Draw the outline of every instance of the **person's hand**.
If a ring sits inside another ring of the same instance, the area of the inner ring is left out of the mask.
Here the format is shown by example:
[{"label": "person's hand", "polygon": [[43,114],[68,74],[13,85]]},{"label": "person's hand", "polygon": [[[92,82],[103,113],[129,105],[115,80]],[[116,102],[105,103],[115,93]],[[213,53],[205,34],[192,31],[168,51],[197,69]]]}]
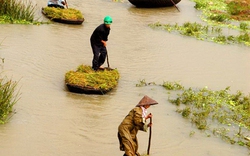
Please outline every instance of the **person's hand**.
[{"label": "person's hand", "polygon": [[149,127],[153,126],[152,125],[152,123],[150,123],[146,126]]},{"label": "person's hand", "polygon": [[147,115],[146,119],[151,118],[152,118],[153,115],[151,113]]},{"label": "person's hand", "polygon": [[105,47],[106,47],[107,44],[105,40],[104,42],[102,39],[101,43],[102,42]]}]

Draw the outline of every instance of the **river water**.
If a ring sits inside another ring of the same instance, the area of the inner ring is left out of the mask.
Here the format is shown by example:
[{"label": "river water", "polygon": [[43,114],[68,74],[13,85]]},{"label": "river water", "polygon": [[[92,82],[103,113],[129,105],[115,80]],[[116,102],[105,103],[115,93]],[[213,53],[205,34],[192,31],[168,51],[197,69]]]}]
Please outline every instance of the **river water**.
[{"label": "river water", "polygon": [[[109,0],[93,0],[89,1],[75,0],[68,0],[69,7],[79,9],[85,17],[84,25],[76,26],[57,23],[40,25],[0,25],[0,57],[5,59],[5,62],[0,64],[2,73],[12,79],[18,81],[18,87],[21,93],[19,101],[14,107],[16,113],[6,125],[0,125],[0,156],[9,156],[115,156],[124,155],[119,149],[117,134],[117,127],[125,116],[139,101],[145,94],[158,101],[158,105],[152,106],[149,110],[153,115],[152,138],[150,152],[152,156],[244,156],[249,155],[249,150],[243,147],[228,144],[213,136],[209,137],[198,131],[188,122],[175,112],[176,108],[168,102],[168,92],[159,86],[136,87],[140,80],[161,84],[165,81],[178,82],[187,87],[202,87],[207,86],[212,89],[219,90],[231,86],[232,93],[238,90],[248,94],[250,87],[250,52],[249,47],[238,45],[221,45],[209,42],[204,42],[159,30],[150,29],[147,24],[157,22],[168,23],[201,22],[199,17],[200,12],[194,9],[194,2],[183,0],[177,5],[180,12],[174,7],[151,9],[136,8],[126,0],[122,2],[113,2]],[[92,53],[89,41],[90,36],[95,27],[102,23],[103,17],[109,14],[113,19],[107,47],[108,49],[109,61],[111,68],[117,68],[121,76],[117,87],[106,95],[94,95],[76,94],[68,92],[64,84],[64,75],[67,71],[76,69],[78,65],[83,64],[91,65]],[[148,144],[149,133],[138,132],[139,153],[146,153]],[[47,20],[40,12],[42,7],[46,6],[46,1],[32,0],[37,8],[36,17],[43,21]],[[189,137],[191,130],[196,132],[193,137]]]}]

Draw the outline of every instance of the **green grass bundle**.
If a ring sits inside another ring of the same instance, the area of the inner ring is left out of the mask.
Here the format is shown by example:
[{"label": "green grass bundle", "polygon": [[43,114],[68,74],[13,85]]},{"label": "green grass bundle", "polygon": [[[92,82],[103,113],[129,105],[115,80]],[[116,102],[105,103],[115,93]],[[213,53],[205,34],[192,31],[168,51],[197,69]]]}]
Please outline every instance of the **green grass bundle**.
[{"label": "green grass bundle", "polygon": [[64,19],[68,19],[73,20],[82,19],[84,18],[81,12],[78,10],[71,8],[65,9],[50,7],[46,7],[45,6],[44,11],[47,15],[48,17],[54,19],[52,18]]},{"label": "green grass bundle", "polygon": [[94,71],[90,66],[84,65],[80,65],[77,69],[76,71],[68,71],[65,75],[65,83],[73,86],[77,86],[80,88],[91,88],[97,90],[110,90],[116,87],[118,83],[119,75],[118,71],[117,69],[109,70],[104,70]]}]

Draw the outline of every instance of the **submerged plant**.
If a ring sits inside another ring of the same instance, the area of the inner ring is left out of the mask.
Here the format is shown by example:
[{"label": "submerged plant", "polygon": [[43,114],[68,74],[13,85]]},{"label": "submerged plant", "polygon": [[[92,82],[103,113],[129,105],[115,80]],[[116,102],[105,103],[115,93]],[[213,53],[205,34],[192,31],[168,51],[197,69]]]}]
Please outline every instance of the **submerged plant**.
[{"label": "submerged plant", "polygon": [[145,79],[141,79],[143,80],[140,80],[138,84],[136,84],[136,87],[141,87],[149,85],[156,85],[156,83],[155,82],[151,82],[147,83]]}]

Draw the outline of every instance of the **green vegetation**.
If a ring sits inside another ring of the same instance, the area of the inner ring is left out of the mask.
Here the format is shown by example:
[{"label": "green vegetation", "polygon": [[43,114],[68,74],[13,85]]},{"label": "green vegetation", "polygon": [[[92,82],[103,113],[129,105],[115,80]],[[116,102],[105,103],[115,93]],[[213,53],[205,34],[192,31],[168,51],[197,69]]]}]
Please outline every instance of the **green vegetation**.
[{"label": "green vegetation", "polygon": [[199,40],[204,40],[211,41],[216,43],[225,44],[231,44],[235,43],[242,44],[249,46],[250,46],[250,36],[247,31],[249,31],[249,25],[245,23],[240,23],[241,34],[237,35],[224,35],[221,27],[216,26],[204,25],[195,22],[193,23],[187,22],[182,25],[179,26],[178,24],[173,25],[167,24],[162,24],[158,22],[156,23],[148,25],[153,28],[161,28],[169,32],[177,31],[182,35],[191,37],[195,38]]},{"label": "green vegetation", "polygon": [[83,19],[83,17],[82,13],[78,10],[70,8],[69,9],[65,9],[50,7],[46,7],[45,6],[44,11],[47,15],[48,17],[54,19],[52,18],[61,19],[70,19],[72,20]]},{"label": "green vegetation", "polygon": [[[250,5],[250,0],[241,1],[237,0],[225,1],[227,0],[192,0],[196,3],[195,8],[202,11],[201,19],[207,23],[207,25],[203,25],[195,22],[191,23],[192,22],[186,22],[182,25],[174,24],[173,25],[169,24],[163,24],[159,22],[148,24],[152,28],[159,28],[165,30],[169,32],[178,32],[182,35],[192,37],[201,40],[211,41],[216,43],[225,44],[242,44],[248,46],[250,46]],[[234,30],[235,32],[233,35],[228,33],[230,29]],[[223,30],[228,29],[228,32]]]},{"label": "green vegetation", "polygon": [[[0,77],[0,124],[4,124],[5,123],[9,120],[13,113],[13,106],[15,105],[19,98],[19,92],[16,91],[17,82],[10,80],[5,76],[6,77]],[[0,66],[3,64],[5,59],[1,57],[0,58]],[[0,44],[1,45],[3,41]]]},{"label": "green vegetation", "polygon": [[22,1],[14,0],[0,0],[0,23],[4,23],[21,24],[25,24],[36,23],[38,22],[34,21],[34,11],[35,7],[31,5],[31,3],[24,4]]},{"label": "green vegetation", "polygon": [[16,93],[15,91],[17,84],[17,82],[10,80],[8,80],[5,76],[4,78],[0,78],[0,124],[3,124],[7,122],[13,112],[13,109],[14,103],[15,105],[19,98],[19,93]]},{"label": "green vegetation", "polygon": [[[205,133],[208,138],[212,135],[219,137],[223,140],[231,144],[237,144],[250,149],[250,95],[245,95],[240,91],[238,91],[234,94],[230,93],[230,86],[222,90],[214,91],[206,87],[199,89],[195,89],[191,88],[185,89],[180,83],[174,82],[164,82],[161,86],[170,91],[169,94],[169,102],[177,106],[176,112],[180,114],[183,118],[187,120],[199,130]],[[136,86],[147,86],[148,82],[147,84],[145,80],[139,82]],[[189,135],[191,136],[195,135],[195,131],[191,131]]]},{"label": "green vegetation", "polygon": [[74,86],[78,86],[82,88],[92,88],[97,90],[101,89],[102,90],[108,90],[112,89],[117,86],[119,77],[119,74],[117,69],[111,70],[103,70],[95,71],[89,66],[84,65],[80,65],[77,69],[76,71],[68,71],[65,75],[65,82],[66,84],[70,84]]}]

